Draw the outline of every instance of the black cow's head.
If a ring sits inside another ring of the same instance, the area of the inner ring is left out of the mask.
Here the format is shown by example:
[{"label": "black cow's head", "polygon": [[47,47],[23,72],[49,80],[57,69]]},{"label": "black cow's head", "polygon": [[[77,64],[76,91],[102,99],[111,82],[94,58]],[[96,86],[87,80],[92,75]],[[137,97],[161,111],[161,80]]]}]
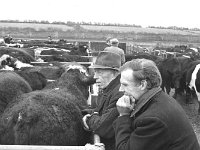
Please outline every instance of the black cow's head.
[{"label": "black cow's head", "polygon": [[89,88],[92,84],[96,83],[96,79],[91,75],[88,73],[87,68],[75,62],[71,63],[70,63],[63,65],[65,71],[61,76],[59,80],[59,85],[63,85],[63,86],[68,84],[68,85],[70,84],[74,86],[81,91],[86,99],[88,98],[89,94]]},{"label": "black cow's head", "polygon": [[[89,85],[94,84],[96,81],[93,76],[94,75],[90,75],[86,67],[83,66],[76,62],[70,62],[70,63],[63,65],[65,71],[62,76],[64,76],[64,74],[67,74],[67,76],[72,77],[76,80],[80,80],[81,82],[86,84]],[[69,75],[70,74],[72,75]]]}]

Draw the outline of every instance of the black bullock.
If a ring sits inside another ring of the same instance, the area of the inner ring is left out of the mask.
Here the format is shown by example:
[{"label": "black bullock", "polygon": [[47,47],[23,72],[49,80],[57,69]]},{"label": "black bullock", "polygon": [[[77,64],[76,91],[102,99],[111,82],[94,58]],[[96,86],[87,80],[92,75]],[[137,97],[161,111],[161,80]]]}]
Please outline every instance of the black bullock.
[{"label": "black bullock", "polygon": [[24,93],[27,93],[32,91],[31,87],[30,86],[27,82],[27,81],[17,74],[15,72],[11,71],[0,71],[0,114],[2,114],[2,113],[10,102],[20,95]]},{"label": "black bullock", "polygon": [[159,62],[162,61],[162,58],[159,57],[148,53],[135,53],[133,54],[125,54],[125,58],[126,62],[129,61],[131,61],[133,59],[142,58],[149,59],[153,61],[157,64],[161,63]]},{"label": "black bullock", "polygon": [[178,59],[176,58],[168,58],[160,62],[160,64],[158,66],[159,69],[162,77],[162,84],[161,86],[164,91],[164,87],[169,95],[171,88],[175,88],[176,89],[180,88],[180,82],[182,75],[181,65]]},{"label": "black bullock", "polygon": [[[189,67],[190,63],[194,61],[193,58],[183,57],[185,56],[182,56],[174,58],[175,59],[179,62],[175,64],[174,65],[175,69],[177,66],[177,65],[180,66],[180,70],[181,70],[178,76],[178,81],[176,82],[179,82],[179,87],[175,87],[174,86],[175,90],[174,98],[176,98],[178,94],[182,95],[182,93],[183,95],[186,89],[186,73],[190,67],[190,65]],[[173,88],[172,86],[171,88]]]},{"label": "black bullock", "polygon": [[193,59],[185,57],[178,57],[174,58],[168,58],[162,61],[158,66],[161,73],[162,79],[163,77],[162,89],[164,90],[165,87],[167,93],[169,94],[171,88],[175,88],[175,92],[174,97],[175,99],[177,96],[177,94],[182,94],[185,92],[186,86],[186,73],[189,68],[190,68],[189,65],[192,61],[193,63]]},{"label": "black bullock", "polygon": [[33,54],[28,53],[30,52],[24,49],[16,48],[4,47],[0,47],[0,56],[4,55],[5,54],[6,54],[14,58],[15,58],[20,61],[24,63],[29,63],[36,60],[34,58],[32,55]]},{"label": "black bullock", "polygon": [[82,116],[80,108],[83,107],[83,103],[87,104],[86,103],[87,98],[88,94],[88,86],[96,81],[88,75],[85,69],[77,65],[69,65],[64,67],[67,70],[62,74],[61,78],[51,85],[42,90],[29,93],[21,95],[17,100],[9,105],[2,116],[0,122],[0,130],[1,144],[6,144],[13,145],[11,144],[24,145],[67,145],[84,145],[88,143],[89,133],[84,130],[82,124]]},{"label": "black bullock", "polygon": [[89,58],[80,56],[81,55],[74,55],[65,54],[61,55],[56,55],[48,56],[44,56],[41,58],[45,61],[43,62],[50,62],[54,61],[63,62],[74,62],[72,61],[79,62],[89,62]]},{"label": "black bullock", "polygon": [[[30,67],[29,70],[31,72],[38,72],[42,74],[47,80],[55,80],[59,78],[62,74],[64,71],[64,69],[52,62],[52,65],[50,66],[38,66]],[[24,70],[24,68],[21,69]],[[27,68],[26,69],[27,71]]]},{"label": "black bullock", "polygon": [[37,71],[32,71],[30,69],[24,70],[14,71],[22,77],[28,82],[31,87],[33,91],[36,90],[40,90],[44,88],[47,84],[47,80],[45,76],[41,73]]}]

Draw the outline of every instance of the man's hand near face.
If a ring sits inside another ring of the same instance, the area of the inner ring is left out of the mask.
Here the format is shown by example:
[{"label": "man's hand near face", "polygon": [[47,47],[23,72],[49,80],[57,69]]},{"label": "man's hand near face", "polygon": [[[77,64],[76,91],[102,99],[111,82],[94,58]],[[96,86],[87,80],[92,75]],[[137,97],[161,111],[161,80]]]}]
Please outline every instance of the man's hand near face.
[{"label": "man's hand near face", "polygon": [[135,101],[136,100],[132,97],[124,95],[125,96],[123,96],[120,98],[118,100],[116,104],[118,112],[119,112],[120,116],[126,115],[130,115],[130,114],[132,111],[134,107]]}]

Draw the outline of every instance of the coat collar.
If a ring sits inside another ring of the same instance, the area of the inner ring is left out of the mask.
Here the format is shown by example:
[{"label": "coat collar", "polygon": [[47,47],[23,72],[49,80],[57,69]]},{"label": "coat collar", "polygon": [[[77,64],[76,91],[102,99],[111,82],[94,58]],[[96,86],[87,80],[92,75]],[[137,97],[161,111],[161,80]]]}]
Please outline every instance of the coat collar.
[{"label": "coat collar", "polygon": [[100,93],[98,97],[98,99],[100,102],[95,111],[99,112],[102,108],[103,109],[104,104],[107,98],[111,91],[113,91],[113,89],[117,87],[118,85],[119,87],[120,81],[120,75],[119,75],[114,79],[112,80],[106,88],[100,91]]},{"label": "coat collar", "polygon": [[140,111],[142,107],[150,101],[152,97],[162,90],[160,87],[156,87],[158,88],[154,88],[150,90],[145,93],[139,98],[137,103],[134,109],[131,114],[131,117],[135,116],[136,113]]}]

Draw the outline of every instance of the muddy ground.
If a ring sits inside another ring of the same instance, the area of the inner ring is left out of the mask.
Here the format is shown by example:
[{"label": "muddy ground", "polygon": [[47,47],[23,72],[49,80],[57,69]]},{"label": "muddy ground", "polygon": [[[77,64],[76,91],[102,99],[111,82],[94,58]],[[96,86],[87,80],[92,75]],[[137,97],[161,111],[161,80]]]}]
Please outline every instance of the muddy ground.
[{"label": "muddy ground", "polygon": [[[193,127],[196,134],[197,138],[199,142],[200,145],[200,115],[198,113],[198,106],[199,108],[198,102],[196,97],[195,97],[192,99],[190,104],[186,104],[185,99],[185,95],[178,95],[178,97],[176,99],[181,105],[186,112],[186,114],[187,114],[190,121]],[[173,95],[174,92],[173,91],[169,94],[172,95]]]}]

